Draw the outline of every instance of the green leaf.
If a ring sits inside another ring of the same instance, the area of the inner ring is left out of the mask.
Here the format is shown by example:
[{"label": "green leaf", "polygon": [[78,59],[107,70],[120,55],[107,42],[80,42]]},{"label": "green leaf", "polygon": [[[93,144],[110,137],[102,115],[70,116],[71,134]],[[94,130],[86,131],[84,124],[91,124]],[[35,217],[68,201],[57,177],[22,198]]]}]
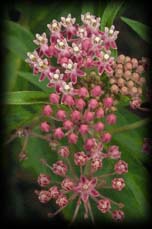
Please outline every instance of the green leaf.
[{"label": "green leaf", "polygon": [[41,91],[19,91],[15,92],[11,92],[7,93],[4,95],[5,103],[11,105],[26,105],[39,104],[43,104],[48,103],[48,94]]},{"label": "green leaf", "polygon": [[6,90],[9,91],[13,90],[15,86],[17,79],[17,74],[18,76],[17,72],[20,67],[21,62],[19,58],[15,55],[14,54],[9,52],[10,53],[7,53],[6,57],[6,61],[5,66],[8,66],[5,69],[5,75],[7,84],[5,85],[7,86]]},{"label": "green leaf", "polygon": [[[125,190],[121,192],[119,196],[121,201],[125,203],[125,209],[124,207],[126,217],[126,221],[138,220],[147,218],[148,200],[148,190],[147,184],[148,176],[147,172],[142,163],[145,159],[144,155],[141,151],[144,137],[146,134],[146,125],[137,129],[135,129],[124,132],[114,134],[112,139],[112,143],[118,145],[122,154],[122,160],[124,160],[128,163],[129,171],[125,176],[126,186]],[[126,108],[121,108],[117,113],[118,122],[116,128],[119,127],[136,122],[137,121],[141,120],[139,117],[125,109]]]},{"label": "green leaf", "polygon": [[82,8],[81,13],[84,14],[88,12],[93,13],[94,13],[94,2],[88,1],[83,1],[82,4]]},{"label": "green leaf", "polygon": [[118,13],[123,5],[124,1],[120,1],[118,2],[110,1],[112,2],[108,3],[105,9],[101,18],[101,29],[104,29],[105,26],[111,26],[113,23]]},{"label": "green leaf", "polygon": [[140,22],[124,17],[121,17],[121,20],[124,22],[130,27],[145,41],[149,43],[151,43],[151,31],[150,27],[149,27],[146,25]]},{"label": "green leaf", "polygon": [[31,124],[31,122],[39,112],[40,109],[42,109],[36,106],[32,107],[34,109],[27,109],[31,107],[28,106],[19,105],[17,106],[9,106],[5,111],[4,109],[5,120],[7,124],[7,125],[6,129],[9,136],[11,131],[21,127],[25,125]]},{"label": "green leaf", "polygon": [[51,93],[52,91],[52,87],[51,89],[47,87],[47,82],[45,80],[40,82],[38,78],[39,77],[32,74],[33,73],[25,72],[18,72],[18,75],[22,78],[26,80],[32,84],[36,86],[40,89],[44,91],[49,93],[49,92]]},{"label": "green leaf", "polygon": [[11,21],[6,21],[5,24],[6,29],[5,32],[5,36],[4,34],[6,40],[5,44],[6,48],[10,50],[12,52],[19,56],[21,59],[25,59],[26,57],[26,53],[29,51],[33,51],[33,50],[35,46],[33,43],[33,38],[34,38],[31,32],[23,27],[21,25]]},{"label": "green leaf", "polygon": [[17,37],[13,36],[10,35],[7,39],[7,48],[12,52],[18,56],[19,58],[24,59],[26,58],[26,54],[28,50],[24,43],[21,42],[23,41],[20,41]]},{"label": "green leaf", "polygon": [[[27,148],[28,159],[24,161],[23,162],[22,166],[33,173],[33,174],[37,176],[41,173],[48,173],[49,176],[51,172],[51,171],[43,165],[41,164],[40,160],[43,159],[48,160],[48,163],[51,164],[57,160],[57,156],[56,152],[51,151],[51,149],[48,144],[44,141],[39,139],[34,138],[31,137],[28,143]],[[51,174],[51,179],[53,176],[53,174]],[[56,179],[56,176],[55,177]]]}]

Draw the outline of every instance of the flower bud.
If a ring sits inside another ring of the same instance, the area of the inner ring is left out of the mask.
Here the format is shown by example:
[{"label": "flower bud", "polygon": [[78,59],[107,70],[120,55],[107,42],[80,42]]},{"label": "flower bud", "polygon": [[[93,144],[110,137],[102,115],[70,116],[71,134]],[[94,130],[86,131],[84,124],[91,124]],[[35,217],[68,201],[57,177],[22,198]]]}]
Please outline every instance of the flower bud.
[{"label": "flower bud", "polygon": [[96,143],[94,138],[88,138],[85,142],[85,149],[89,151],[94,147]]},{"label": "flower bud", "polygon": [[103,118],[104,116],[104,110],[101,108],[99,108],[96,112],[96,118]]},{"label": "flower bud", "polygon": [[75,110],[71,113],[71,120],[74,122],[76,122],[80,120],[81,119],[81,115],[79,111]]},{"label": "flower bud", "polygon": [[63,128],[66,130],[70,130],[73,126],[73,122],[69,120],[67,120],[63,122]]},{"label": "flower bud", "polygon": [[117,61],[119,63],[123,64],[125,60],[125,56],[122,54],[118,56]]},{"label": "flower bud", "polygon": [[83,110],[86,104],[84,100],[81,98],[77,100],[76,99],[75,104],[77,109],[79,110]]},{"label": "flower bud", "polygon": [[59,102],[59,95],[58,95],[54,93],[53,93],[51,94],[50,95],[50,103],[54,104],[58,104]]},{"label": "flower bud", "polygon": [[98,203],[97,208],[103,213],[107,213],[111,208],[111,204],[109,199],[102,199],[98,201]]},{"label": "flower bud", "polygon": [[61,128],[56,128],[54,131],[54,137],[58,139],[62,139],[64,137],[64,133]]},{"label": "flower bud", "polygon": [[76,165],[80,166],[84,166],[88,160],[88,156],[83,152],[78,152],[74,154],[74,161]]},{"label": "flower bud", "polygon": [[57,199],[60,193],[57,186],[52,186],[52,187],[48,189],[50,190],[48,190],[50,194],[50,198],[53,199]]},{"label": "flower bud", "polygon": [[88,107],[93,110],[97,108],[98,104],[98,101],[95,99],[91,99],[89,102]]},{"label": "flower bud", "polygon": [[125,182],[123,178],[114,178],[112,181],[112,188],[118,191],[121,191],[125,186]]},{"label": "flower bud", "polygon": [[104,98],[103,102],[105,107],[108,108],[110,108],[113,104],[113,98],[109,97],[105,98]]},{"label": "flower bud", "polygon": [[71,191],[73,189],[74,185],[73,181],[69,178],[65,178],[62,182],[61,185],[62,189],[64,189],[66,191]]},{"label": "flower bud", "polygon": [[107,114],[106,120],[109,125],[112,125],[116,123],[117,119],[116,115],[114,114],[109,114],[108,116]]},{"label": "flower bud", "polygon": [[68,136],[68,142],[71,144],[76,144],[78,140],[78,136],[74,133],[70,133]]},{"label": "flower bud", "polygon": [[67,167],[65,163],[64,165],[64,162],[60,160],[61,161],[58,161],[52,165],[52,171],[57,175],[61,176],[65,176],[67,172]]},{"label": "flower bud", "polygon": [[61,149],[58,150],[58,153],[60,156],[65,158],[68,157],[70,152],[69,153],[69,148],[67,146],[63,146],[59,148]]},{"label": "flower bud", "polygon": [[112,218],[115,222],[116,221],[122,222],[124,218],[124,212],[120,210],[116,210],[112,212]]},{"label": "flower bud", "polygon": [[63,101],[62,102],[66,105],[70,106],[70,107],[75,105],[75,103],[73,97],[70,95],[65,95]]},{"label": "flower bud", "polygon": [[88,111],[87,110],[84,114],[84,121],[89,122],[93,120],[94,118],[94,112]]},{"label": "flower bud", "polygon": [[64,207],[68,204],[68,200],[66,196],[64,194],[60,194],[56,201],[56,203],[60,208]]},{"label": "flower bud", "polygon": [[47,203],[50,199],[50,195],[49,191],[43,190],[39,192],[38,198],[41,203]]},{"label": "flower bud", "polygon": [[102,141],[102,142],[106,143],[110,142],[112,137],[110,133],[106,132],[108,133],[104,133],[101,139]]},{"label": "flower bud", "polygon": [[48,116],[50,116],[52,113],[53,112],[51,107],[49,106],[51,105],[45,105],[43,108],[43,115]]},{"label": "flower bud", "polygon": [[63,110],[58,110],[56,115],[59,120],[61,121],[65,120],[66,116],[66,112]]},{"label": "flower bud", "polygon": [[91,91],[91,95],[94,97],[97,97],[102,95],[102,91],[100,86],[99,85],[95,86]]},{"label": "flower bud", "polygon": [[96,171],[102,168],[102,160],[100,158],[96,158],[92,160],[91,163],[91,169],[94,171]]},{"label": "flower bud", "polygon": [[46,122],[42,122],[40,125],[40,127],[41,131],[45,132],[49,132],[50,130],[50,125]]},{"label": "flower bud", "polygon": [[40,174],[37,181],[40,186],[43,187],[44,187],[50,184],[50,177],[48,175],[44,174]]},{"label": "flower bud", "polygon": [[115,94],[117,94],[119,91],[119,87],[115,84],[114,83],[111,87],[111,92]]},{"label": "flower bud", "polygon": [[128,165],[125,161],[121,160],[120,160],[115,164],[114,169],[117,174],[121,174],[129,172],[128,171]]},{"label": "flower bud", "polygon": [[89,129],[88,130],[88,125],[84,124],[81,124],[79,130],[79,131],[83,136],[83,134],[87,134]]},{"label": "flower bud", "polygon": [[119,159],[121,156],[121,152],[119,150],[118,146],[114,145],[112,146],[110,146],[108,150],[108,154],[111,159]]},{"label": "flower bud", "polygon": [[104,127],[104,124],[101,122],[97,122],[99,123],[96,123],[94,127],[97,132],[99,132],[103,131]]},{"label": "flower bud", "polygon": [[83,87],[82,86],[79,90],[78,94],[80,95],[78,96],[85,97],[83,98],[88,97],[89,94],[87,88]]}]

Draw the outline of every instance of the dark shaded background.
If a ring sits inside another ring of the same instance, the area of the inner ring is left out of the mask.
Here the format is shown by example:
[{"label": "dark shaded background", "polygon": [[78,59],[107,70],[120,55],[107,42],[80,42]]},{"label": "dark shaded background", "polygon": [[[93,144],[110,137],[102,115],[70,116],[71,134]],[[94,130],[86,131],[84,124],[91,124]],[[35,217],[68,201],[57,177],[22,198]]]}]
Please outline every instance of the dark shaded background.
[{"label": "dark shaded background", "polygon": [[[12,223],[25,224],[30,225],[33,223],[36,225],[44,222],[43,226],[50,223],[50,219],[47,219],[47,214],[49,210],[49,206],[47,207],[38,202],[36,197],[33,192],[38,186],[35,184],[31,175],[21,169],[20,164],[15,158],[14,160],[14,155],[11,150],[14,143],[11,143],[8,148],[0,148],[5,152],[2,156],[2,180],[1,186],[5,188],[2,196],[3,204],[3,212],[2,216],[5,223]],[[118,16],[114,23],[116,27],[120,32],[117,42],[119,53],[139,58],[143,56],[150,56],[151,52],[150,47],[132,30],[124,23],[120,19],[118,14]],[[151,26],[150,11],[150,2],[146,1],[140,1],[142,2],[134,1],[127,1],[123,10],[123,12],[121,12],[121,16],[127,17],[144,23]],[[22,18],[22,14],[16,7],[16,1],[11,1],[6,3],[4,3],[2,13],[4,19],[6,18],[11,20],[17,22]],[[52,228],[55,225],[66,226],[66,222],[63,220],[62,216],[56,218],[51,220],[51,224]],[[24,3],[28,5],[33,12],[36,6],[41,7],[41,1],[37,1],[34,4],[33,1],[28,0]],[[72,3],[65,2],[61,1],[63,2],[58,2],[58,5],[62,4],[65,9],[68,4],[75,4],[76,8],[80,7],[79,6],[78,1],[72,1]],[[43,1],[43,6],[50,7],[50,15],[51,13],[53,1],[49,1],[45,4]],[[6,67],[3,60],[5,53],[5,51],[2,46],[1,52],[2,62],[3,68]],[[5,79],[1,80],[1,84],[2,91],[4,87]],[[2,121],[1,130],[5,129],[4,123]],[[150,162],[146,165],[149,170],[150,167]],[[2,140],[3,138],[3,130],[0,135]],[[41,28],[36,32],[41,32]],[[100,3],[97,0],[95,4]],[[2,29],[4,29],[2,23],[1,25]],[[142,113],[138,113],[138,115],[142,115]],[[105,5],[105,1],[100,1],[104,2]]]}]

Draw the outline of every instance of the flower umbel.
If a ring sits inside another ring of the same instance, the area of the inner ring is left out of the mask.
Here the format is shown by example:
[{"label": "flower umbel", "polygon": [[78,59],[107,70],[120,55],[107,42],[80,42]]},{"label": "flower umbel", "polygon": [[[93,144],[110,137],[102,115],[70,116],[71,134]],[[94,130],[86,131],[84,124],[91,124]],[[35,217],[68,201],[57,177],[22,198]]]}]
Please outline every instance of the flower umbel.
[{"label": "flower umbel", "polygon": [[[44,33],[36,35],[33,41],[37,47],[33,52],[28,52],[26,61],[33,70],[33,75],[39,75],[39,81],[45,80],[50,91],[48,101],[42,107],[40,113],[34,122],[28,127],[17,130],[14,136],[24,138],[19,160],[27,160],[27,146],[29,137],[34,137],[46,141],[55,157],[50,157],[50,160],[41,159],[41,164],[49,169],[47,173],[40,173],[37,180],[40,190],[35,191],[39,201],[43,204],[55,202],[57,210],[48,214],[49,217],[55,216],[73,202],[76,202],[73,212],[72,222],[79,218],[79,212],[81,207],[83,210],[83,219],[91,219],[94,223],[94,206],[98,209],[101,214],[109,214],[114,221],[123,221],[125,215],[122,209],[125,205],[110,198],[108,194],[110,190],[118,193],[118,197],[125,188],[125,175],[128,171],[128,163],[121,159],[123,152],[115,142],[112,131],[112,127],[116,125],[119,116],[116,112],[119,99],[124,96],[129,99],[129,102],[132,109],[141,109],[143,86],[145,82],[143,75],[146,68],[146,59],[139,60],[122,55],[115,57],[113,53],[114,49],[117,49],[116,40],[119,33],[113,24],[110,28],[105,27],[103,31],[100,30],[100,18],[88,13],[81,15],[82,24],[76,24],[76,19],[69,14],[65,17],[61,17],[60,21],[54,20],[47,25],[49,31],[48,36]],[[143,147],[143,151],[149,151],[148,141],[145,139]]]}]

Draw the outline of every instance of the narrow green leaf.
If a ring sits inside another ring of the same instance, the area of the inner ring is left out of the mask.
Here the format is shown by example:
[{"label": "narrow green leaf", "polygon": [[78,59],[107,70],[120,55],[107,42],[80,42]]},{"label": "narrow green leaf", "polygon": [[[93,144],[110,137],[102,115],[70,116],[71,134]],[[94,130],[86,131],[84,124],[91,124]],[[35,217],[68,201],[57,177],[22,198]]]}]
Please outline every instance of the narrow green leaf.
[{"label": "narrow green leaf", "polygon": [[34,38],[31,32],[20,25],[14,22],[8,21],[5,22],[5,27],[6,27],[4,36],[6,41],[5,44],[6,48],[10,50],[12,52],[19,56],[21,59],[25,59],[26,57],[26,53],[29,51],[33,51],[33,50],[35,46],[33,43],[33,38]]},{"label": "narrow green leaf", "polygon": [[106,26],[111,26],[113,23],[116,17],[124,2],[125,1],[121,1],[117,2],[111,1],[112,2],[108,3],[103,13],[101,20],[101,29],[102,29]]},{"label": "narrow green leaf", "polygon": [[9,52],[8,54],[7,52],[6,58],[6,62],[5,66],[8,66],[5,69],[5,71],[6,83],[7,81],[6,86],[6,90],[8,91],[12,91],[14,89],[17,79],[17,74],[18,76],[17,72],[20,66],[21,62],[21,60],[15,55],[14,54],[14,53]]},{"label": "narrow green leaf", "polygon": [[9,50],[10,51],[19,57],[20,59],[25,60],[26,56],[26,54],[28,50],[24,43],[15,36],[10,35],[7,39],[7,47]]},{"label": "narrow green leaf", "polygon": [[33,43],[34,36],[33,35],[30,31],[23,26],[17,23],[10,21],[5,21],[6,31],[9,37],[9,35],[11,35],[16,37],[25,44],[25,45],[28,49],[32,49],[34,44]]},{"label": "narrow green leaf", "polygon": [[6,104],[13,105],[22,105],[39,104],[44,104],[48,102],[48,94],[41,91],[19,91],[15,92],[10,92],[5,94],[4,97],[5,100],[4,100]]},{"label": "narrow green leaf", "polygon": [[82,11],[81,9],[82,14],[84,14],[88,12],[93,13],[94,13],[94,2],[92,1],[93,2],[89,1],[83,1],[82,4]]},{"label": "narrow green leaf", "polygon": [[151,38],[151,31],[150,27],[149,27],[146,25],[140,22],[124,17],[121,17],[121,20],[124,22],[130,27],[144,40],[149,43],[151,43],[150,36]]},{"label": "narrow green leaf", "polygon": [[38,78],[39,77],[32,74],[33,73],[25,72],[18,72],[18,75],[22,78],[28,81],[39,88],[40,89],[46,92],[50,92],[51,93],[52,91],[53,90],[47,87],[47,82],[45,80],[40,82]]},{"label": "narrow green leaf", "polygon": [[31,122],[39,112],[41,108],[37,108],[38,105],[36,105],[33,107],[31,107],[35,109],[29,109],[28,110],[29,106],[20,105],[16,106],[11,106],[7,107],[7,108],[4,113],[5,117],[6,117],[5,120],[7,124],[6,130],[6,134],[9,136],[12,130],[16,129],[25,125],[31,124]]}]

